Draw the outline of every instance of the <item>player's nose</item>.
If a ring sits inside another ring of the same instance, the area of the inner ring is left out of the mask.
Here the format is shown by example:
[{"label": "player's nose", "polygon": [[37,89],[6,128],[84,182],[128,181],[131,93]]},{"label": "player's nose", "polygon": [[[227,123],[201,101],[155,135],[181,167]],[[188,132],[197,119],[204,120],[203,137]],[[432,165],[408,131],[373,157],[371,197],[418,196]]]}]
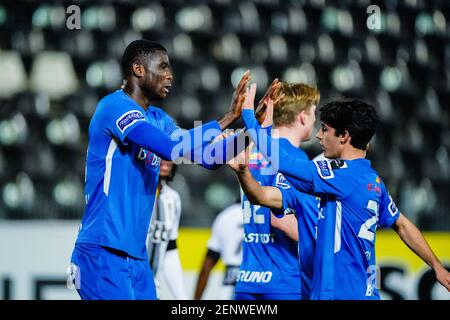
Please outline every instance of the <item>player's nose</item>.
[{"label": "player's nose", "polygon": [[172,81],[173,79],[173,74],[172,70],[168,70],[166,74],[166,78],[167,80]]},{"label": "player's nose", "polygon": [[316,135],[316,138],[320,140],[322,139],[322,130],[319,130]]}]

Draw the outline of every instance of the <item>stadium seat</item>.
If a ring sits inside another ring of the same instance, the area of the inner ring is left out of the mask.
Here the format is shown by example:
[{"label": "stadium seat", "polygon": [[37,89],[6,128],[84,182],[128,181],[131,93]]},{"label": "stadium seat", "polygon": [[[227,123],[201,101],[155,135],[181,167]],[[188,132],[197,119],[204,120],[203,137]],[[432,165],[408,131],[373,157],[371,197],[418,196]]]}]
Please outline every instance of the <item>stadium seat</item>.
[{"label": "stadium seat", "polygon": [[37,55],[34,60],[30,78],[31,85],[31,89],[37,92],[43,92],[49,95],[53,99],[58,99],[77,90],[79,85],[73,65],[70,57],[67,53],[61,52],[46,51]]},{"label": "stadium seat", "polygon": [[11,97],[15,94],[21,92],[27,88],[27,77],[23,63],[20,56],[17,52],[13,51],[0,51],[0,70],[3,70],[0,73],[0,97]]}]

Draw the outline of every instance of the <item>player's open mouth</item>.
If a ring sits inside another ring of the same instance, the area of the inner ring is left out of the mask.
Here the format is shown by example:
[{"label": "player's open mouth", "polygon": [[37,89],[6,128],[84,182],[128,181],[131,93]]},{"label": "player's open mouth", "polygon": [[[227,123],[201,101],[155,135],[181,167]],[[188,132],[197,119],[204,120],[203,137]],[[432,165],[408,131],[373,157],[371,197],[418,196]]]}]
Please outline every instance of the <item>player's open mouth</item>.
[{"label": "player's open mouth", "polygon": [[168,85],[164,87],[164,93],[167,94],[168,94],[171,88],[171,85]]}]

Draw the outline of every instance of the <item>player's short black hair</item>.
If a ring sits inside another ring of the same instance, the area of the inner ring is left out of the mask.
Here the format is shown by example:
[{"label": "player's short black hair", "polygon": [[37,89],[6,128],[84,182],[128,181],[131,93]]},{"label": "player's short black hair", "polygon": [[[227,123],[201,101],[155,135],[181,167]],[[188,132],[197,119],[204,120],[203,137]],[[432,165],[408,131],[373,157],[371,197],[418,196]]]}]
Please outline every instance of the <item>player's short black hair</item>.
[{"label": "player's short black hair", "polygon": [[132,64],[136,63],[144,64],[143,63],[142,59],[148,57],[156,51],[162,51],[167,52],[167,50],[160,44],[156,42],[148,40],[135,40],[128,45],[123,54],[121,64],[122,71],[124,78],[131,75]]},{"label": "player's short black hair", "polygon": [[353,99],[349,100],[334,101],[324,104],[320,110],[320,120],[324,123],[330,126],[336,130],[336,136],[343,134],[344,131],[347,131],[351,137],[351,145],[356,148],[366,150],[369,143],[376,131],[376,129],[379,123],[379,118],[374,106],[371,105],[359,99]]}]

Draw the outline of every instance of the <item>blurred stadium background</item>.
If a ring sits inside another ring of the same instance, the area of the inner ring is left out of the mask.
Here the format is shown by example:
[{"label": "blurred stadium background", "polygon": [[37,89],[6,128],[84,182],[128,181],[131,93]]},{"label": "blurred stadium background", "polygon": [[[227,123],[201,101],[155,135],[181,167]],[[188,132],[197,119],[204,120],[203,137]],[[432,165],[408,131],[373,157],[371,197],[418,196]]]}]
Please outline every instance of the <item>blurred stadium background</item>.
[{"label": "blurred stadium background", "polygon": [[[45,223],[66,226],[79,222],[84,210],[83,187],[88,124],[98,100],[121,85],[120,59],[126,45],[133,40],[143,38],[159,41],[167,48],[174,72],[174,85],[169,97],[162,105],[184,128],[192,128],[194,120],[212,120],[227,110],[234,87],[245,69],[250,68],[260,97],[273,78],[317,85],[324,101],[343,96],[357,96],[376,103],[382,119],[381,127],[368,154],[401,210],[422,230],[441,233],[437,240],[441,256],[450,263],[450,214],[450,118],[450,1],[400,0],[373,1],[363,0],[268,0],[246,1],[220,0],[198,1],[124,1],[107,0],[85,1],[22,1],[2,0],[0,4],[0,215],[1,261],[9,260],[4,252],[16,252],[6,234],[13,234],[23,226],[28,227]],[[217,212],[234,202],[239,194],[236,179],[226,168],[209,172],[192,164],[180,167],[172,185],[180,192],[183,205],[182,228],[209,227]],[[36,298],[37,294],[14,294],[12,271],[0,270],[3,298]],[[66,23],[70,15],[65,9],[74,4],[80,7],[81,29],[69,30]],[[367,25],[369,5],[379,5],[381,29],[370,30]],[[320,151],[314,139],[304,145],[310,157],[317,155]],[[418,298],[417,293],[403,297]],[[199,256],[204,255],[201,242]],[[16,262],[8,262],[13,270]],[[22,234],[30,235],[26,228]]]}]

